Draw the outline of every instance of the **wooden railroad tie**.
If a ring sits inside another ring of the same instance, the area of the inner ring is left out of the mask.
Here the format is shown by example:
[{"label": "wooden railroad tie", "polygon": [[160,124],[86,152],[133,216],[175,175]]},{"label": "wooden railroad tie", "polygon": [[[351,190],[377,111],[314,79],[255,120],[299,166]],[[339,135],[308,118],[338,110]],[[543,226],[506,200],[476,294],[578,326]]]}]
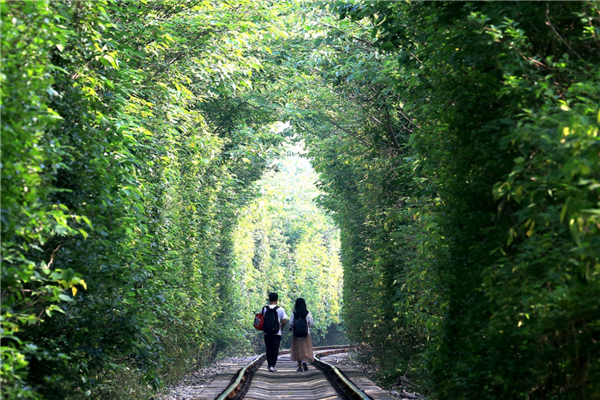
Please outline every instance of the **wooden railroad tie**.
[{"label": "wooden railroad tie", "polygon": [[220,400],[272,400],[276,399],[297,400],[331,400],[335,399],[382,400],[395,399],[391,395],[379,388],[359,371],[351,370],[345,372],[319,358],[355,350],[355,346],[329,346],[314,348],[315,360],[309,371],[297,372],[297,363],[289,360],[289,350],[281,350],[277,366],[278,372],[274,373],[270,372],[262,365],[266,358],[264,354],[255,358],[233,374],[228,374],[231,378],[229,384],[215,399]]}]

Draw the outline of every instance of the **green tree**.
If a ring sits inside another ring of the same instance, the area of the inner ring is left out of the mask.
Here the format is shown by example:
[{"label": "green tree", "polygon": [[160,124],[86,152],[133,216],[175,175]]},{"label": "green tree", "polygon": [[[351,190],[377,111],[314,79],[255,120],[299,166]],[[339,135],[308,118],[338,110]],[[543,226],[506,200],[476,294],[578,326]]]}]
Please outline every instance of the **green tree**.
[{"label": "green tree", "polygon": [[[281,304],[290,315],[297,297],[304,297],[314,317],[316,325],[312,332],[314,344],[325,341],[328,330],[338,330],[341,323],[342,269],[339,259],[339,238],[337,229],[332,220],[313,200],[320,194],[315,185],[317,177],[306,158],[292,152],[284,158],[278,159],[270,170],[257,184],[262,194],[242,211],[234,236],[235,285],[242,294],[235,308],[245,312],[239,320],[243,327],[251,327],[254,315],[265,303],[269,292],[278,292]],[[254,331],[247,335],[256,348],[260,347],[263,339]],[[289,345],[290,336],[286,333],[283,338],[283,346]]]},{"label": "green tree", "polygon": [[432,193],[438,200],[430,219],[441,236],[427,243],[424,251],[435,259],[431,289],[440,299],[441,320],[436,329],[427,329],[433,340],[427,347],[422,365],[436,398],[596,398],[598,391],[597,304],[586,301],[598,290],[598,277],[591,272],[598,262],[596,225],[599,165],[597,152],[587,152],[598,133],[598,11],[596,3],[531,3],[518,5],[505,3],[421,3],[361,2],[354,5],[339,4],[340,16],[354,20],[368,19],[373,24],[372,35],[377,47],[397,60],[384,71],[394,81],[390,88],[402,98],[399,111],[413,119],[416,127],[408,142],[417,151],[416,166],[423,194]]},{"label": "green tree", "polygon": [[227,265],[223,263],[237,210],[253,197],[251,186],[285,137],[269,127],[279,118],[248,106],[242,98],[260,67],[260,57],[268,52],[255,38],[268,33],[275,38],[280,34],[269,19],[275,10],[242,1],[234,4],[182,3],[177,1],[143,4],[103,1],[95,2],[2,2],[2,76],[3,82],[2,135],[2,240],[3,395],[10,397],[55,398],[141,398],[196,365],[216,355],[215,338],[223,335],[217,323],[230,294],[219,289],[227,282]]}]

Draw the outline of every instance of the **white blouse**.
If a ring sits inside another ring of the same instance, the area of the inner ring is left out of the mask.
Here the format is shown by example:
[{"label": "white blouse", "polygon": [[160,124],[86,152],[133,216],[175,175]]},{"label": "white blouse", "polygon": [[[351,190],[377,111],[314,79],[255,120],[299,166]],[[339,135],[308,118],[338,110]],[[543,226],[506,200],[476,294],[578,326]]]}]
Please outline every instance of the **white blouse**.
[{"label": "white blouse", "polygon": [[[307,323],[308,327],[308,332],[310,335],[310,328],[313,327],[314,327],[314,321],[311,312],[309,311],[306,318]],[[294,317],[295,317],[294,312],[292,312],[290,317],[289,321],[290,331],[293,327]]]}]

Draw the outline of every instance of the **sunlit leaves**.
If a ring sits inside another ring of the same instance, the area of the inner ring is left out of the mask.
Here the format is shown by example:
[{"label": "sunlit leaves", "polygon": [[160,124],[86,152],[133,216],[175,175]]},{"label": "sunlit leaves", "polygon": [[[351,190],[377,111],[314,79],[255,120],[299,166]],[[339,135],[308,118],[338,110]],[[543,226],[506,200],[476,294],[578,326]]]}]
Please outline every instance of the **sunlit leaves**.
[{"label": "sunlit leaves", "polygon": [[[219,289],[226,280],[227,261],[219,259],[229,244],[229,227],[235,219],[235,211],[254,194],[247,186],[259,177],[282,137],[276,133],[266,133],[275,116],[235,108],[244,101],[236,97],[253,86],[252,79],[261,66],[262,43],[256,39],[267,33],[280,36],[265,7],[247,2],[186,4],[175,1],[141,4],[100,1],[96,2],[3,2],[2,127],[3,328],[18,336],[3,343],[2,392],[37,398],[39,393],[60,398],[82,392],[93,398],[119,398],[124,387],[137,386],[139,395],[161,385],[163,376],[173,379],[195,363],[214,356],[217,319],[228,295]],[[116,372],[130,371],[128,385],[102,382]],[[38,365],[26,378],[28,358]],[[202,102],[211,97],[220,102],[217,108]],[[234,147],[240,156],[228,156]]]},{"label": "sunlit leaves", "polygon": [[[306,159],[297,154],[302,148],[290,149],[291,154],[275,161],[273,171],[269,171],[257,184],[261,195],[241,211],[241,216],[233,237],[234,284],[244,295],[237,301],[241,310],[259,310],[270,291],[278,292],[282,305],[290,315],[297,297],[304,297],[317,325],[312,331],[313,341],[318,342],[323,340],[328,330],[341,323],[342,269],[339,258],[339,234],[331,218],[313,202],[319,192],[314,185],[317,177]],[[251,329],[253,314],[249,312],[240,319],[246,329]],[[257,334],[251,330],[249,336],[254,338]],[[284,343],[290,341],[289,337],[283,337]]]}]

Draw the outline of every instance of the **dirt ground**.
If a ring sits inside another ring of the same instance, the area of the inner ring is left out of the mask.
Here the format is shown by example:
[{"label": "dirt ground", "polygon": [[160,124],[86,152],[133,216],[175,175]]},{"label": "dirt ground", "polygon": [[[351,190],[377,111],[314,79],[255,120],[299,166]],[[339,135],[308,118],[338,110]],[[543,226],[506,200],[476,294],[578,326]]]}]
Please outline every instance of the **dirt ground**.
[{"label": "dirt ground", "polygon": [[216,362],[206,367],[187,374],[177,384],[171,385],[160,395],[157,398],[157,400],[188,400],[198,396],[210,383],[217,375],[231,366],[239,363],[244,359],[241,357],[229,357]]}]

